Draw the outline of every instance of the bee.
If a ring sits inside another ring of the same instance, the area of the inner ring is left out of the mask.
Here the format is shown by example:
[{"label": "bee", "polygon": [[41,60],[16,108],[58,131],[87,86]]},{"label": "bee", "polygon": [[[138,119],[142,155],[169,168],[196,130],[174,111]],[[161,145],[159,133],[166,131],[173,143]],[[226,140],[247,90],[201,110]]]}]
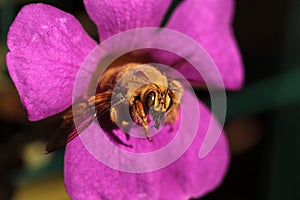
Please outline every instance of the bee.
[{"label": "bee", "polygon": [[[119,66],[108,68],[99,80],[97,87],[96,94],[90,97],[86,100],[75,103],[72,108],[68,109],[62,118],[62,122],[60,128],[55,135],[51,138],[49,143],[46,147],[46,152],[49,153],[63,146],[72,140],[87,128],[94,120],[103,121],[102,116],[107,113],[109,120],[113,125],[116,125],[123,130],[129,130],[133,124],[143,127],[145,136],[150,143],[152,140],[149,133],[149,123],[153,122],[156,129],[160,127],[162,122],[172,124],[176,120],[179,107],[183,92],[183,88],[179,81],[169,78],[155,67],[148,64],[132,63],[128,63]],[[79,123],[79,127],[75,127],[74,120]]]}]

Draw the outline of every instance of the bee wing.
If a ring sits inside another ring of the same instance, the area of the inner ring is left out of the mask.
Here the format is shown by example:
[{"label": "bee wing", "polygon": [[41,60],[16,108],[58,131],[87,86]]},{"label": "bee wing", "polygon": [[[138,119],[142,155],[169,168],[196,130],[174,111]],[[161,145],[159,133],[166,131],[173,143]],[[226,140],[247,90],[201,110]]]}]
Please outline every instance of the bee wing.
[{"label": "bee wing", "polygon": [[185,87],[187,86],[188,87],[190,86],[194,88],[206,91],[208,90],[208,86],[204,83],[199,83],[201,82],[194,80],[190,79],[174,78],[172,77],[168,80],[175,80],[179,82],[180,82],[181,85]]},{"label": "bee wing", "polygon": [[52,136],[50,139],[50,140],[46,146],[45,151],[46,153],[50,153],[64,146],[67,140],[69,133],[70,133],[74,134],[71,132],[75,131],[73,121],[72,119],[68,119],[67,121],[66,116],[72,116],[72,110],[70,107],[66,112],[66,113],[61,120],[62,120],[61,124],[60,126]]},{"label": "bee wing", "polygon": [[[103,114],[110,110],[112,106],[115,106],[123,101],[123,98],[116,102],[111,102],[111,98],[112,92],[110,91],[97,94],[89,98],[88,101],[75,103],[72,108],[69,108],[63,116],[61,124],[59,128],[51,138],[45,149],[46,153],[52,152],[62,147],[67,143],[71,141],[87,128],[90,124],[96,120]],[[75,127],[74,120],[78,126]]]}]

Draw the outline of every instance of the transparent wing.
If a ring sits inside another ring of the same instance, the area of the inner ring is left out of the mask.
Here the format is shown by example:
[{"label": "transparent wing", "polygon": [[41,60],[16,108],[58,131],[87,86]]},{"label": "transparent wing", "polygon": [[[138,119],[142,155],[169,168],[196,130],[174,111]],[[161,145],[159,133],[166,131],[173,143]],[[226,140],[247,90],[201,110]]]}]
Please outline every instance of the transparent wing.
[{"label": "transparent wing", "polygon": [[[101,93],[97,94],[94,96],[90,97],[87,101],[83,102],[74,103],[73,107],[69,108],[63,116],[61,124],[59,128],[51,138],[45,149],[46,153],[52,152],[62,147],[67,143],[71,141],[75,138],[81,133],[92,123],[96,120],[103,114],[110,110],[111,107],[117,105],[123,101],[123,99],[120,99],[116,102],[111,102],[112,91],[108,91]],[[77,126],[75,127],[74,121],[76,121]]]}]

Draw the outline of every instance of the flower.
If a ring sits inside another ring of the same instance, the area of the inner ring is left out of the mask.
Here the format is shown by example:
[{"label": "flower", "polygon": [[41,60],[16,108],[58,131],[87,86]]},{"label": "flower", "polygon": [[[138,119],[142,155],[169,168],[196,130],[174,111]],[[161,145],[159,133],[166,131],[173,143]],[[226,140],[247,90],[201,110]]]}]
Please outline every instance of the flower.
[{"label": "flower", "polygon": [[[30,120],[39,120],[50,116],[62,111],[72,104],[72,89],[77,71],[85,58],[97,44],[94,40],[87,35],[77,20],[71,15],[48,5],[42,4],[31,4],[22,8],[9,30],[8,39],[8,46],[10,51],[7,55],[7,62],[8,68]],[[197,154],[203,140],[211,117],[211,112],[199,101],[199,108],[201,112],[201,119],[198,132],[192,144],[183,156],[167,167],[153,172],[136,174],[123,172],[109,168],[94,158],[84,147],[79,137],[67,144],[65,156],[65,180],[66,190],[72,199],[185,199],[202,196],[217,187],[221,182],[226,171],[229,159],[227,142],[223,133],[210,153],[204,159],[199,159]],[[234,90],[242,87],[243,77],[243,69],[240,55],[231,30],[231,22],[233,10],[233,0],[186,0],[179,5],[165,27],[187,34],[201,44],[208,52],[215,62],[222,76],[226,88]],[[97,26],[102,41],[117,33],[137,27],[159,26],[166,11],[171,1],[139,0],[128,1],[108,0],[85,0],[84,4],[89,15]],[[215,119],[213,118],[215,129],[220,129]],[[164,139],[154,138],[159,143],[165,143]],[[188,94],[184,94],[185,99],[193,98]],[[188,74],[188,69],[183,68],[182,73]],[[188,109],[192,110],[195,105],[191,105]]]}]

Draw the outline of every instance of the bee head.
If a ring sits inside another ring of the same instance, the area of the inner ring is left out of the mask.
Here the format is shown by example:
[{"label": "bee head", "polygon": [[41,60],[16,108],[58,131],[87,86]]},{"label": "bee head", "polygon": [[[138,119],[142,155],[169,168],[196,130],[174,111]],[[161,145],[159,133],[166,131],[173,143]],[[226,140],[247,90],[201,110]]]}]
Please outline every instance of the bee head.
[{"label": "bee head", "polygon": [[171,108],[172,104],[172,95],[170,94],[170,90],[164,86],[156,84],[151,84],[153,85],[145,94],[144,101],[144,105],[146,109],[146,110],[156,112],[166,112]]}]

